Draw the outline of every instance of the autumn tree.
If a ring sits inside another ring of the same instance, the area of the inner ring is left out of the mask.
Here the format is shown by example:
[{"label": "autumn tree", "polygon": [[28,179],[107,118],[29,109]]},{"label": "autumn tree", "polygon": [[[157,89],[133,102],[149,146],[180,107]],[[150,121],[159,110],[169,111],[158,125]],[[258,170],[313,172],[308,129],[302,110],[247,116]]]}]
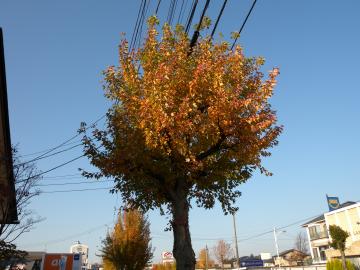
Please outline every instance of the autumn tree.
[{"label": "autumn tree", "polygon": [[221,266],[223,270],[224,261],[228,260],[232,256],[232,252],[231,245],[227,243],[223,240],[219,240],[216,245],[213,249],[213,252],[217,260],[221,265]]},{"label": "autumn tree", "polygon": [[308,254],[308,244],[307,238],[304,232],[299,232],[296,237],[295,242],[295,249],[296,249],[304,253],[304,254]]},{"label": "autumn tree", "polygon": [[331,247],[340,251],[342,262],[342,266],[344,270],[347,270],[346,259],[345,253],[346,245],[346,241],[349,236],[349,233],[340,227],[336,225],[330,225],[329,228],[329,232],[332,240],[330,244]]},{"label": "autumn tree", "polygon": [[211,257],[209,253],[207,248],[204,248],[200,250],[199,253],[197,260],[196,267],[198,269],[205,269],[212,268],[215,266],[214,261]]},{"label": "autumn tree", "polygon": [[141,211],[135,210],[130,210],[119,213],[118,220],[112,232],[107,234],[107,235],[103,242],[103,246],[101,250],[101,255],[103,259],[105,270],[141,270],[149,263],[153,256],[152,249],[150,242],[151,241],[149,223],[146,217],[142,213]]},{"label": "autumn tree", "polygon": [[94,129],[93,134],[96,139],[90,139],[90,135],[84,135],[84,150],[93,165],[100,169],[97,173],[83,172],[86,177],[111,177],[115,179],[114,191],[120,192],[125,203],[145,210],[159,208],[162,213],[167,212],[171,217],[170,225],[174,236],[173,254],[177,261],[177,269],[195,269],[195,255],[192,247],[189,226],[189,211],[191,202],[195,202],[199,207],[212,208],[218,199],[225,213],[233,213],[237,209],[232,205],[240,195],[239,185],[247,181],[257,169],[267,175],[271,175],[262,165],[262,158],[270,155],[268,149],[277,144],[277,138],[282,128],[276,125],[276,113],[270,108],[269,99],[272,95],[278,73],[277,67],[269,72],[269,76],[266,80],[260,70],[264,62],[263,58],[246,58],[240,46],[231,51],[227,42],[213,43],[210,38],[201,38],[189,53],[190,39],[180,26],[173,31],[169,25],[163,26],[161,38],[157,30],[157,19],[151,16],[145,44],[139,49],[129,51],[127,41],[123,40],[119,47],[119,65],[109,67],[104,73],[105,95],[113,104],[107,114],[107,127],[103,130]]}]

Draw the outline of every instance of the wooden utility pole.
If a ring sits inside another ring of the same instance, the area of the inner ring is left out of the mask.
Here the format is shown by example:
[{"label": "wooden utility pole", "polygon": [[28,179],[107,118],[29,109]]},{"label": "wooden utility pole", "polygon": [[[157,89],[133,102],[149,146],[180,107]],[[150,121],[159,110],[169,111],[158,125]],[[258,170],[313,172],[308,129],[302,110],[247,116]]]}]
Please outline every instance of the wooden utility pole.
[{"label": "wooden utility pole", "polygon": [[8,113],[7,90],[6,82],[5,61],[2,29],[0,27],[0,224],[11,224],[18,223],[18,219],[16,203],[15,186],[15,182],[13,172],[13,165],[11,144],[10,135],[9,117]]},{"label": "wooden utility pole", "polygon": [[235,245],[236,252],[237,266],[237,270],[239,267],[239,254],[238,250],[237,235],[236,228],[235,213],[233,215],[233,225],[234,229]]}]

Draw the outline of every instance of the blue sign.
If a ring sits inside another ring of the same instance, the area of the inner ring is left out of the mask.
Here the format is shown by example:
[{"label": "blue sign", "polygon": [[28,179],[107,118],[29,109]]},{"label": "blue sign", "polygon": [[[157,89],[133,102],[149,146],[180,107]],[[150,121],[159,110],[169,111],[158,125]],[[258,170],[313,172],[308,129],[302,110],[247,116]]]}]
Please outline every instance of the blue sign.
[{"label": "blue sign", "polygon": [[264,264],[262,260],[260,259],[248,259],[240,261],[240,266],[243,267],[262,267]]},{"label": "blue sign", "polygon": [[340,207],[339,198],[337,197],[328,197],[326,194],[329,210],[330,211],[332,211],[338,209]]},{"label": "blue sign", "polygon": [[79,260],[80,256],[79,254],[74,254],[74,260]]}]

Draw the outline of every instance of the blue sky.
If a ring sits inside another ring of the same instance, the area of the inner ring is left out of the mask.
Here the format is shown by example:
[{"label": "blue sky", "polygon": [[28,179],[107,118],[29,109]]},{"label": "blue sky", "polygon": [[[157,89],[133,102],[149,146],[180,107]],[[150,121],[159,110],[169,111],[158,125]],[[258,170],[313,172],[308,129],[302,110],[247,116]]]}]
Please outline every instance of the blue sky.
[{"label": "blue sky", "polygon": [[[248,56],[265,56],[267,70],[274,66],[280,67],[281,72],[272,102],[273,108],[278,111],[279,121],[285,127],[278,146],[272,151],[274,155],[263,162],[275,174],[272,178],[257,174],[240,188],[244,195],[238,200],[239,211],[236,218],[239,240],[319,214],[327,210],[325,194],[338,195],[341,201],[359,200],[359,139],[360,93],[359,85],[360,39],[358,33],[360,26],[360,1],[315,1],[259,0],[242,34],[240,42]],[[103,96],[101,71],[117,62],[117,46],[123,31],[131,38],[139,6],[141,1],[25,1],[3,0],[0,4],[0,24],[4,33],[10,119],[12,142],[19,145],[21,154],[25,155],[53,147],[73,136],[82,121],[93,122],[105,113],[109,104]],[[103,190],[82,192],[45,193],[34,200],[31,206],[38,214],[47,219],[16,241],[20,248],[53,252],[65,252],[77,239],[90,246],[90,261],[100,260],[94,255],[107,229],[112,227],[120,198]],[[192,208],[190,216],[190,225],[195,253],[206,244],[211,248],[220,237],[233,244],[232,218],[223,214],[218,206],[211,210]],[[252,2],[248,0],[229,0],[218,28],[228,39],[230,32],[238,30]],[[162,231],[168,221],[156,211],[149,213],[155,251],[155,261],[159,260],[161,252],[172,249],[172,233]],[[89,162],[84,158],[45,175],[42,184],[80,182],[78,167],[89,168]],[[263,252],[276,252],[271,233],[261,237],[246,241],[239,241],[240,255]],[[81,147],[37,162],[38,168],[44,171],[81,154]],[[296,234],[302,229],[299,225],[293,225],[278,237],[280,250],[293,247]],[[44,192],[77,189],[109,187],[111,182],[78,185],[46,186],[40,187]],[[214,20],[222,2],[213,0],[210,4],[208,15]],[[165,18],[171,1],[162,1],[159,14]],[[149,10],[153,12],[157,1],[152,0]],[[25,161],[34,156],[24,156]],[[200,17],[196,13],[194,23]]]}]

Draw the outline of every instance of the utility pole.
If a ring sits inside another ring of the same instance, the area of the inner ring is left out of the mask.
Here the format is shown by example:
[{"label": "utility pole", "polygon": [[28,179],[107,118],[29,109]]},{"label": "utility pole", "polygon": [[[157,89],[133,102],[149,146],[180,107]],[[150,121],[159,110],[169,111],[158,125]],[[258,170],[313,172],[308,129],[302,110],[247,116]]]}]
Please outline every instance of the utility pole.
[{"label": "utility pole", "polygon": [[206,244],[205,253],[205,269],[208,270],[208,248]]},{"label": "utility pole", "polygon": [[[275,227],[274,227],[273,231],[274,235],[275,247],[276,247],[277,257],[278,263],[278,267],[280,270],[281,263],[279,253],[279,251],[277,239],[277,231]],[[287,232],[285,231],[281,231],[278,233]]]},{"label": "utility pole", "polygon": [[239,267],[239,255],[238,250],[237,235],[236,228],[235,213],[233,215],[233,226],[234,230],[235,244],[236,253],[237,265],[237,270]]},{"label": "utility pole", "polygon": [[8,107],[7,92],[6,77],[5,64],[5,57],[3,37],[2,29],[0,26],[0,192],[1,196],[0,205],[0,224],[19,224],[18,218],[15,187],[15,181],[13,171],[13,165],[10,132]]}]

